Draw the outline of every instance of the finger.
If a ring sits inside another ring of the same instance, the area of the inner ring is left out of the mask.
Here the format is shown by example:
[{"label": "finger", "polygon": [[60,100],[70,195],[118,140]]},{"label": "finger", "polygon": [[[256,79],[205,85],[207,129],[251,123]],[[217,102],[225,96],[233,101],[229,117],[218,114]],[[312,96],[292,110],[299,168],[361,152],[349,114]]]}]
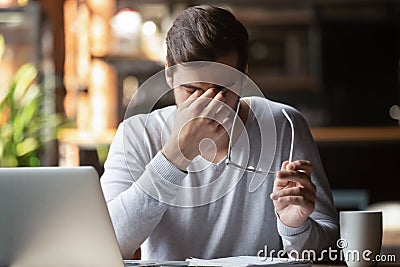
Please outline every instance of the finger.
[{"label": "finger", "polygon": [[298,186],[303,187],[311,191],[312,192],[316,192],[317,190],[316,186],[308,179],[306,179],[302,178],[297,175],[292,175],[294,176],[282,177],[276,177],[274,185],[275,192],[276,191],[282,188],[285,188]]},{"label": "finger", "polygon": [[277,177],[280,178],[285,178],[294,177],[295,181],[301,180],[302,179],[311,181],[311,177],[305,172],[300,170],[284,170],[282,171],[278,171],[276,174]]},{"label": "finger", "polygon": [[212,118],[221,123],[223,120],[227,119],[231,121],[233,121],[233,115],[235,114],[232,109],[228,106],[224,106],[216,111],[216,112]]},{"label": "finger", "polygon": [[304,187],[313,192],[316,192],[316,188],[314,184],[312,182],[309,176],[308,176],[304,173],[296,171],[280,171],[278,172],[277,172],[275,181],[274,186],[279,187],[283,187],[287,186],[289,182],[293,182],[297,183],[303,187]]},{"label": "finger", "polygon": [[284,161],[282,164],[281,169],[282,171],[287,170],[287,166],[289,163],[289,161]]},{"label": "finger", "polygon": [[278,191],[284,188],[293,187],[297,186],[295,182],[288,179],[286,179],[278,178],[277,175],[274,181],[274,183],[273,192],[274,192]]},{"label": "finger", "polygon": [[216,95],[217,93],[215,88],[211,88],[207,90],[196,99],[195,100],[192,104],[191,107],[192,108],[198,111],[198,112],[203,111],[203,110],[213,99]]},{"label": "finger", "polygon": [[229,134],[231,128],[233,123],[232,124],[232,120],[226,117],[223,119],[222,119],[218,125],[218,134],[224,135],[223,134],[227,133]]},{"label": "finger", "polygon": [[202,94],[200,90],[197,90],[191,94],[180,106],[180,107],[185,108],[192,104],[194,100],[195,100],[201,96]]},{"label": "finger", "polygon": [[290,187],[292,188],[287,188],[271,193],[271,199],[274,200],[279,200],[277,199],[281,197],[292,196],[302,196],[313,203],[315,203],[317,198],[315,192],[312,192],[305,188],[299,187]]},{"label": "finger", "polygon": [[211,109],[208,111],[209,113],[208,117],[218,122],[219,123],[221,123],[223,120],[228,119],[233,122],[233,118],[235,113],[233,109],[229,106],[224,103],[222,103],[220,102],[219,106],[216,106]]},{"label": "finger", "polygon": [[212,117],[219,112],[224,109],[230,109],[230,107],[224,102],[225,100],[225,98],[222,91],[219,91],[215,96],[204,109],[204,113],[203,114],[207,116],[207,115]]},{"label": "finger", "polygon": [[307,216],[313,212],[315,208],[315,203],[313,203],[309,200],[305,198],[302,196],[285,196],[277,199],[276,202],[278,202],[279,206],[281,206],[285,207],[291,205],[300,206],[306,210]]},{"label": "finger", "polygon": [[223,92],[222,91],[215,88],[210,88],[201,96],[210,100],[209,102],[209,106],[215,100],[220,103],[225,101],[225,96]]},{"label": "finger", "polygon": [[221,126],[225,128],[226,130],[230,130],[230,126],[232,125],[232,119],[229,118],[227,112],[224,112],[216,114],[213,116],[208,116],[206,117],[213,121],[219,126]]},{"label": "finger", "polygon": [[287,171],[288,170],[295,171],[300,171],[305,173],[309,176],[311,176],[312,172],[312,164],[310,161],[304,160],[299,160],[292,162],[286,166]]},{"label": "finger", "polygon": [[211,101],[219,92],[219,90],[215,88],[212,87],[208,89],[201,95],[201,98],[206,98],[210,100]]}]

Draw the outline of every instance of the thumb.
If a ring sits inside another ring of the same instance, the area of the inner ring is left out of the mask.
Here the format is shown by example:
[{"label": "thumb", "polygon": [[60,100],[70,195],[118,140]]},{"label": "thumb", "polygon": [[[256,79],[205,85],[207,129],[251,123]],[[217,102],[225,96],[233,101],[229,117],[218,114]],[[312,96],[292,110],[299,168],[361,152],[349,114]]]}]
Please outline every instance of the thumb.
[{"label": "thumb", "polygon": [[287,166],[289,163],[287,160],[283,162],[281,167],[281,171],[283,171],[287,170]]}]

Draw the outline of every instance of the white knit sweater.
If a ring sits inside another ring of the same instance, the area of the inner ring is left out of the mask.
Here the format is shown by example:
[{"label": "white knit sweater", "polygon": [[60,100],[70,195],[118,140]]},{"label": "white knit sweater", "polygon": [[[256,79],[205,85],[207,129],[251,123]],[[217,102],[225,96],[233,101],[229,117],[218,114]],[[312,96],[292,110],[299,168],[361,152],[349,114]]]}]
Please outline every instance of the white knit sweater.
[{"label": "white knit sweater", "polygon": [[[269,104],[275,122],[276,132],[276,147],[271,170],[279,170],[283,161],[288,160],[290,148],[291,133],[289,124],[281,112],[282,107],[286,109],[293,121],[295,129],[293,160],[302,159],[310,160],[313,165],[312,181],[317,187],[317,198],[316,209],[302,226],[295,228],[286,226],[276,217],[273,204],[269,197],[273,186],[274,174],[269,174],[255,192],[249,192],[249,185],[252,178],[250,173],[240,173],[240,178],[233,183],[227,183],[229,190],[220,198],[212,189],[199,191],[195,194],[181,187],[191,188],[204,186],[219,178],[224,178],[227,182],[234,178],[223,160],[217,164],[210,163],[200,157],[196,158],[190,167],[203,166],[201,171],[186,174],[178,169],[166,159],[160,151],[163,142],[171,132],[176,105],[157,110],[149,114],[135,115],[121,123],[110,149],[101,183],[119,244],[124,258],[129,258],[140,245],[143,260],[183,260],[189,257],[210,258],[243,255],[255,255],[267,245],[268,251],[313,249],[319,251],[335,244],[338,237],[338,228],[337,213],[333,203],[329,184],[321,163],[319,155],[306,122],[299,112],[289,106],[256,97],[249,97],[248,101],[252,110],[264,110]],[[246,123],[248,137],[249,165],[257,163],[261,146],[260,131],[255,125],[255,117],[250,115]],[[195,205],[208,198],[218,199],[203,205]]]}]

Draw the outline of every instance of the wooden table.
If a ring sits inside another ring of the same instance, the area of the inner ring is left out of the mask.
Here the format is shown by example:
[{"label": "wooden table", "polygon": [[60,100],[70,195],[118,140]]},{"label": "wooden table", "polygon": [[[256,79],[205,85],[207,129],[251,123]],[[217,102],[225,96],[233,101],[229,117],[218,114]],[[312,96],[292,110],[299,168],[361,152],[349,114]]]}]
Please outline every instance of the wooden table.
[{"label": "wooden table", "polygon": [[316,142],[333,142],[368,141],[400,141],[400,127],[312,127],[311,132]]}]

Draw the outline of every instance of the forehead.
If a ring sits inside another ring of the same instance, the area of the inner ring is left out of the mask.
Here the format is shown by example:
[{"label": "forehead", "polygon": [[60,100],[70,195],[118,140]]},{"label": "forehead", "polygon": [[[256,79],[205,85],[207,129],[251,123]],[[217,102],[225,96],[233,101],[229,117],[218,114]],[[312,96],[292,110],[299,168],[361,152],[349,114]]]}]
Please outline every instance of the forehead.
[{"label": "forehead", "polygon": [[244,78],[244,74],[236,69],[230,66],[224,64],[213,62],[190,62],[172,66],[173,83],[174,87],[180,86],[185,84],[189,84],[201,88],[213,85],[223,86],[228,88],[233,91],[239,94],[240,92],[240,86]]}]

